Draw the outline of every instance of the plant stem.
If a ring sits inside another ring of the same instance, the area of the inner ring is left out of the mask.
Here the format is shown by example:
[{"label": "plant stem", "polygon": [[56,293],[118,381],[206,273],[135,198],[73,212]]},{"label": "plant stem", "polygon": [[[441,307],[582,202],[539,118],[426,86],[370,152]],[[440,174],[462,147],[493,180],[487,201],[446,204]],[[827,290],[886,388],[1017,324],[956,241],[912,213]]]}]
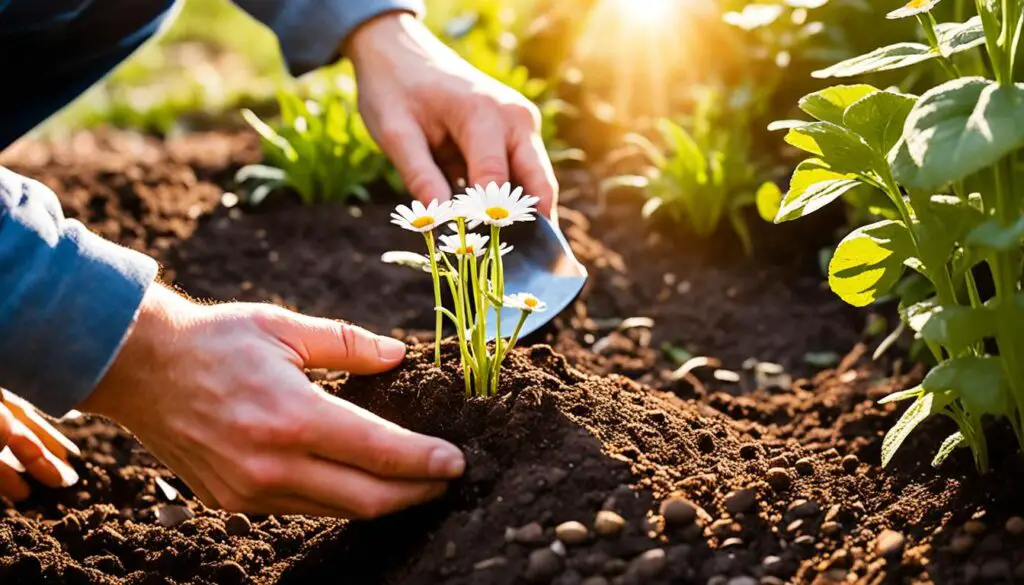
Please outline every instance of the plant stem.
[{"label": "plant stem", "polygon": [[929,12],[917,15],[918,20],[924,30],[925,35],[932,49],[939,54],[939,62],[942,67],[950,77],[954,79],[962,76],[962,74],[957,66],[952,59],[944,54],[940,45],[936,30],[936,22],[933,15]]},{"label": "plant stem", "polygon": [[502,357],[502,362],[506,354],[514,348],[518,341],[521,330],[530,313],[527,311],[522,311],[517,324],[508,344],[506,353]]},{"label": "plant stem", "polygon": [[[500,252],[500,227],[495,225],[491,227],[491,246],[493,259],[492,270],[492,284],[496,298],[503,301],[504,295],[503,270],[502,259]],[[501,322],[502,305],[495,306],[496,318],[495,359],[491,383],[491,395],[496,395],[500,376],[500,365],[504,355]]]},{"label": "plant stem", "polygon": [[[433,231],[424,233],[428,249],[431,266],[433,284],[435,301],[435,307],[441,307],[442,303],[440,287],[440,281]],[[442,315],[436,311],[435,338],[435,365],[440,367],[441,363],[442,321]]]}]

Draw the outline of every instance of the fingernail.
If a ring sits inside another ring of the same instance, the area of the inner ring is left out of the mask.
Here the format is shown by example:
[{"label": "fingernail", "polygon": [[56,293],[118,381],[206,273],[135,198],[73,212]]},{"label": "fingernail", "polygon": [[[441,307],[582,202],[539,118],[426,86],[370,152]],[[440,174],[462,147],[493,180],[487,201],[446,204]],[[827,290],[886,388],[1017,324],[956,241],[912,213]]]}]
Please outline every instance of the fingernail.
[{"label": "fingernail", "polygon": [[406,347],[404,343],[395,339],[382,336],[378,338],[378,352],[380,357],[386,361],[398,361],[404,358],[406,351]]},{"label": "fingernail", "polygon": [[429,471],[433,477],[458,478],[463,474],[465,467],[465,460],[461,451],[452,445],[447,445],[435,448],[430,458]]}]

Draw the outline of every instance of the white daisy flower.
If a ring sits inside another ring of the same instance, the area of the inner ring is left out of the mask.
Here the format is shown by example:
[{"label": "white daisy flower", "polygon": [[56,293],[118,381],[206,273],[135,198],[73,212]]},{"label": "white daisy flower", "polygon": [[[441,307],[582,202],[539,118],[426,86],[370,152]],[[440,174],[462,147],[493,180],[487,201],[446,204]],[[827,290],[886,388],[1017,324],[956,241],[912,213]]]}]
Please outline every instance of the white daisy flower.
[{"label": "white daisy flower", "polygon": [[[456,255],[472,254],[476,257],[480,257],[487,253],[490,237],[484,235],[473,233],[466,233],[466,245],[464,249],[459,234],[439,235],[439,248],[444,252]],[[504,256],[513,250],[513,247],[502,242],[499,247],[501,255]]]},{"label": "white daisy flower", "polygon": [[466,218],[472,227],[482,223],[493,226],[506,227],[518,221],[534,221],[535,205],[539,202],[539,198],[523,194],[523,190],[520,186],[513,190],[509,183],[499,186],[492,181],[486,188],[479,186],[468,188],[466,193],[456,197],[455,210],[457,214]]},{"label": "white daisy flower", "polygon": [[395,211],[391,215],[392,223],[408,230],[422,233],[430,231],[451,219],[454,212],[452,201],[447,201],[443,203],[433,200],[428,206],[424,206],[420,201],[413,201],[410,206],[400,205],[396,206]]},{"label": "white daisy flower", "polygon": [[898,19],[925,13],[930,11],[940,0],[912,0],[904,6],[890,12],[886,16],[887,19]]},{"label": "white daisy flower", "polygon": [[507,307],[515,308],[528,313],[539,312],[545,311],[547,307],[546,303],[540,300],[535,296],[529,293],[518,293],[510,295],[506,295],[503,300],[503,305]]}]

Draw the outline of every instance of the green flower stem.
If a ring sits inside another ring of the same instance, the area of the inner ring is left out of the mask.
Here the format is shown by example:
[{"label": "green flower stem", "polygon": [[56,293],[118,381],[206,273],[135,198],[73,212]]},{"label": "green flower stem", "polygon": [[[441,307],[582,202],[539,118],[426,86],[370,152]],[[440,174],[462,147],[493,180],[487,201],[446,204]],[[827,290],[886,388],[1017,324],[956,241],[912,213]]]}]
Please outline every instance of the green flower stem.
[{"label": "green flower stem", "polygon": [[[509,352],[514,349],[518,341],[521,330],[526,320],[531,312],[529,311],[523,310],[516,326],[507,346],[506,352],[502,356],[502,362]],[[501,364],[499,361],[499,368]]]},{"label": "green flower stem", "polygon": [[1002,29],[999,43],[1003,53],[1004,77],[999,81],[1005,85],[1013,84],[1016,55],[1020,37],[1020,20],[1021,14],[1019,0],[1002,0],[1002,12],[1003,16]]},{"label": "green flower stem", "polygon": [[982,21],[986,42],[986,50],[997,80],[1001,83],[1008,83],[1003,79],[1004,73],[1004,56],[999,43],[999,38],[1002,33],[1001,26],[998,15],[995,11],[989,10],[989,4],[988,0],[976,0],[975,3],[977,12]]},{"label": "green flower stem", "polygon": [[[435,304],[436,308],[442,306],[440,282],[433,231],[429,231],[424,234],[428,249],[434,290]],[[436,313],[435,338],[435,365],[440,366],[441,362],[442,322],[442,313]]]},{"label": "green flower stem", "polygon": [[926,13],[917,15],[918,20],[924,30],[925,35],[932,49],[939,54],[939,61],[941,66],[951,78],[957,78],[962,77],[962,74],[957,66],[949,56],[943,55],[936,30],[936,21],[930,11]]},{"label": "green flower stem", "polygon": [[[495,225],[491,227],[491,246],[493,258],[492,271],[492,284],[496,298],[503,301],[504,297],[503,268],[503,263],[500,251],[500,227]],[[495,351],[495,361],[491,383],[491,395],[497,394],[500,374],[500,367],[504,357],[504,353],[501,320],[503,303],[496,306],[496,328]]]},{"label": "green flower stem", "polygon": [[460,348],[460,359],[463,372],[467,395],[471,394],[469,358],[470,354],[466,339],[466,318],[464,298],[465,294],[464,261],[460,255],[458,277],[449,276],[448,280],[452,295],[456,302],[456,318],[457,336]]}]

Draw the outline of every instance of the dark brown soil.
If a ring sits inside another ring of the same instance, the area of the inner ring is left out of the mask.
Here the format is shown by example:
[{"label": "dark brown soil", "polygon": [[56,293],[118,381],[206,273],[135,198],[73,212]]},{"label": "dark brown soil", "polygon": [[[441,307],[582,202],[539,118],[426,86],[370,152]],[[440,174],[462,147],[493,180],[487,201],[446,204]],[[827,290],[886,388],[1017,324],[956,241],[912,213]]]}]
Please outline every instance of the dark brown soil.
[{"label": "dark brown soil", "polygon": [[[593,277],[580,301],[539,336],[553,347],[535,346],[512,355],[498,398],[466,400],[448,354],[445,369],[436,370],[417,345],[399,371],[368,379],[324,378],[328,388],[405,426],[457,441],[469,454],[468,474],[440,502],[387,519],[360,523],[287,516],[237,520],[203,506],[124,432],[101,420],[86,418],[64,423],[70,437],[83,447],[80,486],[63,492],[39,490],[30,502],[4,508],[0,524],[0,583],[525,583],[530,581],[569,584],[690,583],[728,585],[763,583],[1007,582],[1024,577],[1024,537],[1007,532],[1006,521],[1024,511],[1017,489],[1021,467],[1011,441],[992,437],[993,473],[979,479],[965,453],[958,453],[938,472],[927,465],[950,426],[939,420],[913,435],[887,471],[878,467],[881,437],[902,408],[876,405],[877,398],[916,381],[920,371],[894,376],[863,358],[862,317],[839,304],[820,285],[810,248],[817,244],[808,231],[759,230],[757,260],[745,259],[726,233],[704,244],[638,219],[639,202],[628,197],[594,199],[590,177],[566,174],[562,226]],[[377,331],[401,333],[429,328],[429,291],[415,272],[379,265],[378,253],[417,244],[386,223],[389,204],[305,208],[289,205],[255,211],[222,205],[222,192],[237,167],[260,157],[251,135],[193,135],[163,143],[126,134],[88,134],[59,147],[27,142],[1,162],[55,187],[69,213],[109,238],[154,255],[165,265],[164,277],[197,297],[279,302],[314,314],[351,318]],[[703,375],[677,382],[667,376],[676,365],[660,348],[666,341],[740,371],[747,358],[780,363],[796,380],[760,390],[747,370],[736,385]],[[673,494],[685,497],[701,510],[695,523],[665,524],[658,505]],[[551,552],[558,524],[576,520],[589,529],[586,541]],[[854,349],[838,367],[815,375],[804,354],[829,350],[844,355]],[[620,514],[625,526],[612,537],[594,535],[595,514],[604,508]],[[886,528],[902,535],[902,546],[880,555],[875,542]],[[618,330],[621,319],[638,316],[653,318],[655,326]],[[169,502],[155,483],[160,476],[186,495]],[[167,521],[184,506],[196,516],[179,523]]]}]

